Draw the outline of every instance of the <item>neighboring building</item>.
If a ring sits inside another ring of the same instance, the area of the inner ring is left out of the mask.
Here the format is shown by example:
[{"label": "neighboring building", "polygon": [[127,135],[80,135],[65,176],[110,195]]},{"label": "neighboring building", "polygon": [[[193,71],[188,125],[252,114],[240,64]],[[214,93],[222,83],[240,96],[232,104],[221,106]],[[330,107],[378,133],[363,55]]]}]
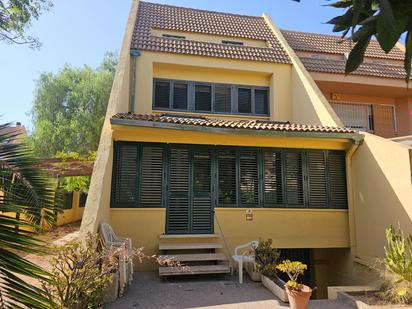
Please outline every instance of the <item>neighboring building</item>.
[{"label": "neighboring building", "polygon": [[18,143],[21,140],[26,137],[27,137],[27,132],[25,128],[21,123],[22,122],[16,122],[15,126],[11,125],[3,126],[0,130],[0,134],[6,134],[10,136],[9,143],[14,144]]},{"label": "neighboring building", "polygon": [[357,130],[364,131],[388,138],[412,134],[412,95],[405,80],[406,75],[403,64],[405,51],[402,45],[398,44],[387,54],[381,49],[378,42],[373,40],[367,49],[365,55],[364,62],[355,72],[345,77],[345,61],[354,44],[349,40],[344,41],[338,36],[281,30],[288,43],[294,50],[320,89],[344,124],[346,126]]},{"label": "neighboring building", "polygon": [[[274,246],[282,249],[284,256],[299,259],[309,264],[308,282],[318,288],[318,297],[325,297],[327,285],[370,284],[371,277],[364,274],[361,265],[371,258],[384,255],[385,227],[400,222],[406,232],[412,232],[412,193],[408,150],[399,144],[366,132],[345,128],[331,106],[280,31],[266,14],[260,17],[206,11],[134,1],[130,12],[98,151],[80,234],[98,230],[100,223],[108,221],[119,235],[131,237],[135,246],[144,246],[147,254],[157,254],[171,249],[206,248],[216,249],[216,256],[209,253],[200,257],[214,258],[217,265],[203,265],[193,269],[200,272],[228,272],[228,267],[218,261],[228,257],[237,245],[260,238],[272,238]],[[155,269],[157,265],[138,265],[138,269]],[[174,269],[160,269],[162,275],[172,273]],[[403,82],[395,78],[388,83],[399,85]],[[347,93],[334,88],[331,92]],[[343,100],[356,101],[354,96]],[[348,80],[359,76],[355,75],[344,78]]]}]

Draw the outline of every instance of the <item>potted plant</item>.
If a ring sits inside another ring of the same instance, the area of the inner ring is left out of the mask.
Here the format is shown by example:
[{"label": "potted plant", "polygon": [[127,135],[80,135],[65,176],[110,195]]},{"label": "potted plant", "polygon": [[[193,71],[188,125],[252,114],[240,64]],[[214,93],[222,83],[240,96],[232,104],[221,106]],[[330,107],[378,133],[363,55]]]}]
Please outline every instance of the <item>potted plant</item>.
[{"label": "potted plant", "polygon": [[304,274],[304,272],[308,266],[298,261],[286,260],[276,266],[277,270],[278,270],[287,274],[290,280],[285,284],[286,289],[291,309],[303,309],[308,308],[308,303],[312,293],[312,289],[305,285],[298,282],[299,276]]}]

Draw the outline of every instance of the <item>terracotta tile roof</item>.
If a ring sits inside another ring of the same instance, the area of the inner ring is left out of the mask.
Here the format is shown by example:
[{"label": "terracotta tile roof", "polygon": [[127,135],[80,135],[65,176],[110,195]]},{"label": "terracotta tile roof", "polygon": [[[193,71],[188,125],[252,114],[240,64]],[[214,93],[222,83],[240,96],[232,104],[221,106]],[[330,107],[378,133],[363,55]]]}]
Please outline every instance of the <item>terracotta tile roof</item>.
[{"label": "terracotta tile roof", "polygon": [[[359,68],[351,74],[355,75],[370,76],[387,78],[404,79],[406,74],[403,66],[399,66],[391,64],[370,63],[366,62],[366,63],[361,64]],[[323,59],[319,59],[307,57],[300,57],[300,59],[308,71],[313,72],[343,74],[345,73],[345,60]]]},{"label": "terracotta tile roof", "polygon": [[[258,61],[282,63],[290,63],[290,59],[285,51],[262,17],[238,15],[234,14],[216,12],[158,4],[143,2],[139,2],[138,14],[131,44],[132,49],[155,51],[183,54],[215,57]],[[262,47],[240,46],[194,41],[151,36],[151,28],[191,32],[206,34],[253,39],[263,40],[268,43],[268,47]]]},{"label": "terracotta tile roof", "polygon": [[357,132],[347,128],[308,125],[291,124],[288,122],[282,122],[258,120],[228,120],[214,119],[197,116],[188,116],[164,114],[165,115],[153,114],[142,114],[118,113],[111,118],[114,119],[155,122],[172,124],[189,125],[216,128],[239,129],[260,130],[286,132],[307,132],[330,133],[355,133]]},{"label": "terracotta tile roof", "polygon": [[[342,54],[350,52],[354,45],[350,41],[338,42],[341,40],[340,36],[320,34],[316,33],[301,32],[286,30],[280,30],[290,46],[296,51],[315,52],[319,53]],[[367,49],[365,55],[368,57],[386,59],[400,60],[403,61],[404,57],[404,52],[396,46],[387,54],[382,50],[379,44],[376,40],[372,40]]]}]

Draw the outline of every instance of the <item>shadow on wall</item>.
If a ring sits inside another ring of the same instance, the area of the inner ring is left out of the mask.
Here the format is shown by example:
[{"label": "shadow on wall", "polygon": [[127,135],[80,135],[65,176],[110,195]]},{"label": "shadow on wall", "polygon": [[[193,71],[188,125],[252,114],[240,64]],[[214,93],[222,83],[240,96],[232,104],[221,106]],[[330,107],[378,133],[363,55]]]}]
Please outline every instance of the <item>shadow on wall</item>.
[{"label": "shadow on wall", "polygon": [[400,224],[405,233],[412,233],[412,187],[410,173],[410,163],[408,149],[400,144],[366,133],[364,142],[354,154],[352,164],[353,190],[356,237],[356,248],[355,254],[359,257],[378,257],[384,255],[385,235],[385,227]]}]

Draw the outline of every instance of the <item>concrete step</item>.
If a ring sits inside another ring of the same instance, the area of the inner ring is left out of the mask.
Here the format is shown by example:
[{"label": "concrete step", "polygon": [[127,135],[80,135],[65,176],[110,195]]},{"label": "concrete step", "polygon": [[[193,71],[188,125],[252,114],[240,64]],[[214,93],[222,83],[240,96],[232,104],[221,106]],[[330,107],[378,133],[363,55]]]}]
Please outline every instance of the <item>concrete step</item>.
[{"label": "concrete step", "polygon": [[165,255],[161,255],[160,258],[166,260],[171,260],[181,262],[190,262],[209,261],[226,261],[228,260],[226,256],[224,254],[220,253],[202,253],[204,254],[198,253],[200,254],[187,254]]},{"label": "concrete step", "polygon": [[159,276],[166,276],[187,275],[210,274],[217,274],[230,273],[231,270],[229,264],[222,264],[220,265],[197,265],[193,266],[171,267],[159,267]]},{"label": "concrete step", "polygon": [[191,250],[212,249],[218,249],[223,247],[221,244],[217,243],[206,242],[202,243],[188,243],[184,242],[180,243],[174,242],[175,243],[165,242],[160,242],[159,245],[159,250]]},{"label": "concrete step", "polygon": [[212,238],[218,238],[221,236],[218,234],[175,234],[177,235],[171,234],[160,234],[159,237],[159,239],[193,239]]}]

